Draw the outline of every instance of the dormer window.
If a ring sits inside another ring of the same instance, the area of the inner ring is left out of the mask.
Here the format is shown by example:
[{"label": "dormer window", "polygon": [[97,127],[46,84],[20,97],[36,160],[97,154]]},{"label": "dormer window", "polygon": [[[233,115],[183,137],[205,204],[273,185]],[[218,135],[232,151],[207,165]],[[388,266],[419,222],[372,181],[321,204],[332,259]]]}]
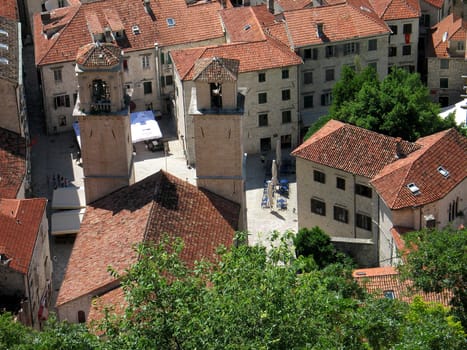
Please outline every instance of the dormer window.
[{"label": "dormer window", "polygon": [[409,183],[407,186],[409,190],[410,190],[412,194],[417,195],[421,194],[420,193],[420,190],[418,186],[417,187],[415,183]]},{"label": "dormer window", "polygon": [[174,27],[175,25],[175,20],[172,18],[167,18],[167,20],[166,21],[168,26],[170,27]]},{"label": "dormer window", "polygon": [[440,174],[444,177],[446,178],[449,177],[449,171],[444,168],[445,167],[439,166],[437,169]]},{"label": "dormer window", "polygon": [[323,32],[324,24],[322,23],[317,23],[316,25],[316,29],[317,37],[320,38],[324,35],[324,30]]},{"label": "dormer window", "polygon": [[134,25],[133,24],[132,29],[133,34],[137,35],[140,34],[140,29],[138,25]]}]

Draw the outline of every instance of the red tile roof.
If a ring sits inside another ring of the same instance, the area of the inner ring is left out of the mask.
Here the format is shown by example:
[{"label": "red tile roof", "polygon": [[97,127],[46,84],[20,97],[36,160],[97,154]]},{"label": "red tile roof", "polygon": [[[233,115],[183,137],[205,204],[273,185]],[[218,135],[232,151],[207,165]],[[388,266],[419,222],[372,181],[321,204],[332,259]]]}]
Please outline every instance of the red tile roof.
[{"label": "red tile roof", "polygon": [[62,305],[81,296],[96,292],[118,283],[107,271],[107,267],[111,266],[121,273],[136,261],[136,255],[133,246],[145,239],[157,241],[162,233],[182,237],[186,244],[181,256],[190,265],[202,258],[210,258],[214,253],[214,249],[221,244],[228,246],[232,243],[234,233],[237,228],[239,213],[239,205],[194,186],[167,173],[161,171],[133,185],[117,191],[87,206],[86,212],[74,245],[63,283],[58,295],[57,306]]},{"label": "red tile roof", "polygon": [[[353,40],[359,37],[366,37],[385,34],[389,33],[389,29],[385,22],[376,16],[376,15],[370,8],[362,9],[349,4],[339,4],[337,5],[323,6],[307,9],[284,12],[285,20],[295,48],[312,45],[322,44],[325,42],[335,42],[347,40]],[[324,35],[323,37],[318,37],[316,33],[316,25],[322,22]]]},{"label": "red tile roof", "polygon": [[17,1],[15,0],[1,0],[0,5],[0,17],[4,17],[15,21],[18,21],[18,16]]},{"label": "red tile roof", "polygon": [[314,1],[310,0],[276,0],[280,7],[285,11],[296,10],[304,8],[308,6],[312,6]]},{"label": "red tile roof", "polygon": [[25,139],[16,133],[0,128],[0,198],[16,198],[21,187],[26,174],[26,148]]},{"label": "red tile roof", "polygon": [[[141,0],[109,0],[86,3],[79,5],[56,9],[50,12],[52,18],[43,25],[40,14],[34,15],[34,36],[36,59],[36,65],[42,65],[75,60],[78,48],[93,41],[89,31],[97,31],[107,26],[112,28],[124,26],[125,38],[116,42],[125,51],[135,51],[153,48],[155,42],[162,46],[168,46],[217,39],[222,39],[224,35],[218,11],[221,9],[221,4],[216,1],[189,5],[183,0],[153,0],[149,4],[151,10],[147,11]],[[166,19],[172,19],[175,24],[169,27]],[[135,34],[132,29],[136,25],[139,29],[139,34]],[[43,32],[48,29],[49,38]]]},{"label": "red tile roof", "polygon": [[407,302],[411,302],[415,296],[421,296],[424,301],[429,302],[438,302],[448,307],[452,298],[452,293],[448,291],[444,291],[440,293],[427,293],[420,291],[411,291],[412,282],[408,281],[400,281],[397,270],[393,267],[379,267],[377,268],[371,268],[354,270],[353,275],[356,281],[370,293],[377,293],[375,294],[383,298],[385,291],[392,291],[395,298]]},{"label": "red tile roof", "polygon": [[122,288],[118,287],[94,299],[87,319],[87,323],[92,325],[104,319],[104,310],[107,309],[111,310],[113,314],[119,315],[123,315],[128,304],[125,298],[124,292]]},{"label": "red tile roof", "polygon": [[439,9],[441,9],[444,3],[444,0],[422,0],[422,1],[435,7]]},{"label": "red tile roof", "polygon": [[18,35],[18,25],[17,21],[4,17],[0,17],[0,29],[8,33],[8,35],[0,34],[0,44],[6,45],[8,49],[0,48],[0,57],[7,60],[8,63],[0,62],[0,79],[5,79],[14,84],[18,84],[19,72],[19,56],[21,52],[19,48]]},{"label": "red tile roof", "polygon": [[[243,42],[264,40],[265,36],[263,32],[262,26],[258,19],[254,10],[255,7],[247,6],[243,7],[238,7],[222,10],[220,14],[223,22],[230,42]],[[274,17],[271,13],[267,12],[272,18],[268,20],[273,23]],[[261,8],[265,8],[265,6],[258,6]]]},{"label": "red tile roof", "polygon": [[421,16],[421,10],[419,0],[368,0],[380,18],[384,19],[386,21],[391,20],[408,19],[413,18],[417,18]]},{"label": "red tile roof", "polygon": [[5,254],[8,259],[12,259],[9,265],[10,268],[24,274],[28,273],[40,225],[45,214],[47,200],[42,198],[17,200],[19,199],[0,199],[0,253]]},{"label": "red tile roof", "polygon": [[331,120],[322,127],[321,129],[293,151],[292,154],[296,157],[315,162],[327,166],[370,178],[375,176],[387,165],[397,161],[396,154],[397,145],[399,141],[401,149],[404,154],[408,154],[421,147],[420,146],[406,141],[401,141],[395,138],[384,135],[348,124],[333,120]]},{"label": "red tile roof", "polygon": [[[462,41],[466,42],[467,38],[467,20],[463,20],[462,18],[458,17],[451,13],[450,15],[446,17],[433,27],[433,31],[431,37],[431,42],[429,47],[430,56],[434,56],[442,58],[445,57],[450,57],[448,50],[448,46],[450,41]],[[443,38],[446,34],[445,41]],[[467,49],[466,51],[466,59],[467,57]]]},{"label": "red tile roof", "polygon": [[176,50],[171,52],[172,57],[177,70],[182,80],[193,80],[195,63],[198,59],[218,57],[240,60],[239,73],[268,69],[277,68],[301,64],[302,62],[301,58],[284,45],[271,37],[266,40],[255,42],[226,44],[222,45],[182,50]]},{"label": "red tile roof", "polygon": [[99,67],[107,67],[105,68],[113,67],[119,64],[122,56],[121,50],[118,46],[111,43],[101,43],[97,42],[84,45],[83,47],[79,48],[76,59],[76,63],[84,67],[92,68]]},{"label": "red tile roof", "polygon": [[[417,144],[421,146],[420,149],[386,166],[371,182],[373,186],[389,208],[396,209],[428,204],[442,198],[464,181],[467,176],[467,139],[461,135],[454,129],[449,129],[417,140]],[[413,182],[420,190],[420,194],[414,195],[406,186]],[[443,176],[437,169],[441,166],[449,172],[447,177]]]}]

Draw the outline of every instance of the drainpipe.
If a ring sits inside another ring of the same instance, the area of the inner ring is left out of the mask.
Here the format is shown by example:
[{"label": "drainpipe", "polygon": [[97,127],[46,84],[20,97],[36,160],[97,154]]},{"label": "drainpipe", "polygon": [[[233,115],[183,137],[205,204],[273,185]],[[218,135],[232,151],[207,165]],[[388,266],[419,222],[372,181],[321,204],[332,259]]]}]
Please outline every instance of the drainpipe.
[{"label": "drainpipe", "polygon": [[163,110],[162,92],[161,83],[161,76],[160,55],[160,48],[158,42],[154,43],[155,53],[155,57],[156,79],[158,88],[157,90],[158,92],[159,108],[162,114]]}]

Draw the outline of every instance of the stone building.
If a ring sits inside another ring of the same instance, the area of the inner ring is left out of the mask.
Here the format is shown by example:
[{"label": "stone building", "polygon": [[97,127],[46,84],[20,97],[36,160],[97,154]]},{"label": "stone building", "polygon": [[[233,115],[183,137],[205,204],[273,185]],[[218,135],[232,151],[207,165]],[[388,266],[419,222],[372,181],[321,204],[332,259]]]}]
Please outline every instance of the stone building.
[{"label": "stone building", "polygon": [[350,253],[361,266],[373,266],[397,264],[398,258],[396,241],[400,235],[408,230],[417,230],[427,227],[443,228],[447,225],[457,226],[465,223],[467,188],[467,139],[452,129],[422,138],[412,143],[332,120],[291,153],[297,158],[297,201],[299,228],[319,226],[328,234],[339,248]]}]

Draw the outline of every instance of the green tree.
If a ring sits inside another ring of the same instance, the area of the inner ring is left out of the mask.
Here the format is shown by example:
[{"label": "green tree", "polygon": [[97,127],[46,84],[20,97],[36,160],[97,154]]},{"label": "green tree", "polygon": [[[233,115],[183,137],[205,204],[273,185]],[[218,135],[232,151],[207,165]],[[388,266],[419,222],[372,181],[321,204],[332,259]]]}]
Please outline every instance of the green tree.
[{"label": "green tree", "polygon": [[454,296],[452,302],[453,312],[462,322],[463,326],[467,329],[467,318],[466,314],[467,308],[467,230],[448,227],[442,230],[430,230],[426,229],[418,232],[412,232],[404,237],[409,252],[406,257],[406,263],[399,267],[402,275],[405,279],[409,279],[413,281],[414,287],[427,292],[440,292],[444,289],[451,290]]},{"label": "green tree", "polygon": [[311,126],[305,138],[309,137],[330,119],[335,119],[390,136],[399,137],[409,141],[414,141],[420,137],[429,135],[442,130],[454,127],[462,132],[461,128],[456,125],[454,118],[450,117],[445,119],[439,117],[439,105],[431,102],[428,89],[422,83],[418,74],[409,72],[401,68],[395,68],[380,82],[375,71],[371,66],[357,71],[345,65],[342,70],[340,79],[333,88],[333,101],[328,114],[317,121],[316,126]]}]

